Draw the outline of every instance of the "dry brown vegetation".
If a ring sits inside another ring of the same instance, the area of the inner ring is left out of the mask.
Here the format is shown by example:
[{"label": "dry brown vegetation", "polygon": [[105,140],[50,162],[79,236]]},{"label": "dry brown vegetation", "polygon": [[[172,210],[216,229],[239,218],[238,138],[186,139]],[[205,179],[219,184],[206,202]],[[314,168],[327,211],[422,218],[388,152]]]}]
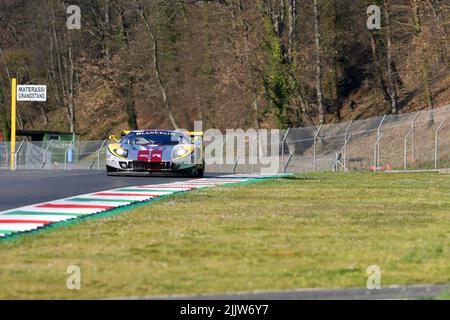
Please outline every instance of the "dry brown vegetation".
[{"label": "dry brown vegetation", "polygon": [[[8,0],[0,2],[0,125],[4,132],[8,130],[9,80],[13,75],[22,83],[48,84],[50,97],[46,104],[20,103],[18,128],[74,130],[86,138],[102,138],[111,132],[124,128],[175,127],[191,128],[194,120],[203,120],[205,127],[229,128],[306,126],[326,122],[365,118],[390,113],[400,113],[441,106],[450,102],[449,4],[442,0],[375,0],[370,2],[343,0],[275,0],[159,1],[91,0],[79,1],[43,0],[33,1]],[[380,5],[383,16],[381,31],[369,31],[366,27],[366,8],[371,3]],[[69,31],[66,27],[66,6],[78,3],[82,14],[82,29]]]}]

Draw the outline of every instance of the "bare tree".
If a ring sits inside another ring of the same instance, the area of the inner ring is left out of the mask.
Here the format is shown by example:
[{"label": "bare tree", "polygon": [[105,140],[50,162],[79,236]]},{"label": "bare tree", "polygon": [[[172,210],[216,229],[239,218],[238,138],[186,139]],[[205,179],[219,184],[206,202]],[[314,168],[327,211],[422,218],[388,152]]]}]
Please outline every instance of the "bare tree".
[{"label": "bare tree", "polygon": [[450,64],[450,49],[449,36],[447,28],[447,24],[444,20],[442,16],[442,5],[439,0],[425,0],[432,13],[435,24],[441,35],[442,40],[443,54],[444,59],[448,66]]},{"label": "bare tree", "polygon": [[166,112],[171,124],[175,129],[179,128],[179,125],[173,112],[172,111],[168,100],[166,88],[161,77],[159,62],[158,41],[156,34],[156,29],[154,25],[147,14],[143,3],[136,7],[136,11],[142,20],[149,34],[152,48],[152,53],[154,73],[159,87],[163,102]]},{"label": "bare tree", "polygon": [[[75,53],[72,36],[64,24],[65,21],[58,19],[55,12],[54,1],[49,1],[47,9],[47,15],[50,25],[46,28],[49,41],[49,61],[46,60],[46,71],[51,90],[59,108],[63,109],[66,115],[71,133],[75,133],[75,68]],[[64,1],[57,1],[58,10],[65,12],[66,6]]]},{"label": "bare tree", "polygon": [[127,121],[129,129],[134,130],[138,129],[137,118],[137,114],[135,105],[134,88],[134,83],[135,79],[133,75],[132,64],[131,50],[130,46],[131,22],[133,18],[127,10],[126,6],[122,4],[119,8],[120,14],[120,25],[122,37],[121,38],[121,48],[118,53],[120,55],[122,63],[118,67],[118,88],[124,102],[125,107],[125,111],[127,115]]},{"label": "bare tree", "polygon": [[398,111],[398,103],[397,90],[395,80],[393,64],[392,51],[391,23],[390,16],[390,0],[384,0],[385,29],[386,41],[387,46],[386,50],[387,64],[388,91],[389,98],[391,106],[391,112],[397,115]]},{"label": "bare tree", "polygon": [[287,0],[288,14],[288,55],[291,61],[295,50],[296,30],[297,8],[296,0]]},{"label": "bare tree", "polygon": [[[425,92],[425,96],[430,112],[433,108],[433,96],[431,88],[429,71],[429,67],[425,51],[425,47],[429,44],[424,43],[423,36],[422,27],[422,23],[420,15],[421,14],[419,0],[411,0],[411,7],[412,15],[414,26],[414,32],[416,44],[416,48],[419,50],[418,54],[420,73]],[[429,120],[432,122],[432,119]]]},{"label": "bare tree", "polygon": [[316,86],[317,102],[319,113],[319,122],[323,123],[325,118],[323,101],[322,74],[322,62],[321,41],[320,20],[320,16],[319,5],[318,0],[313,0],[314,16],[314,32],[316,55],[315,63],[316,65]]}]

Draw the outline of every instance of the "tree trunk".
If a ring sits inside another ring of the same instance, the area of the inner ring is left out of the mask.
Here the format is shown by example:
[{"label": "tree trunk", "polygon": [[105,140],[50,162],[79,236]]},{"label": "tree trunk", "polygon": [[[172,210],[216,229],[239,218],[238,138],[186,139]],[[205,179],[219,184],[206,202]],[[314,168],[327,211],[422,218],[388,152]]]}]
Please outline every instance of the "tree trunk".
[{"label": "tree trunk", "polygon": [[430,123],[434,122],[433,121],[432,115],[433,103],[433,98],[430,81],[429,68],[428,62],[424,56],[424,49],[428,44],[423,44],[422,33],[422,28],[420,16],[420,9],[419,5],[418,0],[411,0],[411,7],[414,24],[415,36],[417,43],[419,46],[420,53],[418,56],[420,60],[420,72],[424,89],[426,102],[430,111]]},{"label": "tree trunk", "polygon": [[314,0],[313,4],[314,10],[315,37],[316,57],[315,61],[316,65],[316,87],[317,101],[319,113],[319,122],[323,124],[325,116],[324,113],[323,98],[322,77],[322,72],[321,49],[321,44],[320,21],[320,15],[318,5],[318,0]]},{"label": "tree trunk", "polygon": [[387,48],[387,66],[388,88],[388,92],[390,100],[391,107],[391,111],[394,115],[398,113],[398,104],[397,91],[396,84],[394,78],[393,64],[392,55],[392,46],[390,18],[390,0],[384,0],[384,6],[385,24]]},{"label": "tree trunk", "polygon": [[3,92],[3,87],[0,83],[0,128],[2,132],[4,141],[9,141],[10,139],[10,125],[8,121],[7,114],[7,109],[6,98]]},{"label": "tree trunk", "polygon": [[138,129],[137,120],[137,115],[135,105],[135,101],[133,97],[134,86],[133,82],[134,82],[132,78],[128,72],[125,72],[120,75],[125,79],[125,83],[120,87],[120,91],[122,96],[124,100],[125,108],[127,115],[127,120],[128,126],[130,130],[134,130]]},{"label": "tree trunk", "polygon": [[44,108],[42,104],[39,104],[39,110],[41,111],[42,117],[43,118],[44,128],[48,126],[48,121],[49,121],[47,113]]},{"label": "tree trunk", "polygon": [[138,129],[137,118],[137,114],[135,104],[135,100],[133,95],[134,89],[134,80],[131,71],[132,67],[130,62],[129,45],[129,26],[130,24],[127,17],[125,10],[122,6],[120,9],[121,22],[121,26],[123,34],[122,53],[123,51],[122,58],[124,62],[120,65],[119,70],[119,90],[124,101],[125,109],[127,116],[127,120],[128,126],[130,130],[134,130]]},{"label": "tree trunk", "polygon": [[426,0],[426,1],[430,8],[431,9],[434,20],[442,36],[443,56],[443,60],[448,64],[446,65],[450,65],[450,45],[448,32],[446,24],[443,20],[441,14],[442,6],[439,2],[439,0]]},{"label": "tree trunk", "polygon": [[288,54],[290,62],[292,63],[295,45],[295,41],[296,35],[295,31],[296,25],[296,19],[297,15],[296,8],[296,0],[287,0],[288,2],[288,10],[289,14],[288,27]]},{"label": "tree trunk", "polygon": [[376,73],[380,89],[382,90],[383,98],[384,96],[385,101],[390,102],[390,99],[386,84],[385,83],[382,69],[380,59],[378,52],[378,48],[376,40],[375,35],[372,31],[370,34],[371,44],[372,55],[374,60],[375,68]]},{"label": "tree trunk", "polygon": [[432,12],[433,17],[437,25],[439,30],[442,32],[445,37],[447,37],[447,31],[446,24],[443,22],[439,8],[442,6],[439,4],[439,0],[426,0],[426,1]]},{"label": "tree trunk", "polygon": [[74,95],[74,63],[72,54],[72,46],[70,43],[69,50],[69,71],[68,69],[69,77],[69,86],[68,90],[69,92],[68,101],[69,119],[70,129],[70,133],[75,133],[75,116]]},{"label": "tree trunk", "polygon": [[158,44],[155,33],[149,21],[144,13],[144,9],[141,10],[137,10],[137,14],[138,13],[142,19],[149,33],[151,41],[152,46],[153,60],[153,64],[155,76],[157,80],[160,91],[165,109],[166,109],[167,115],[173,128],[178,129],[179,127],[177,120],[172,112],[169,104],[165,86],[164,85],[160,75],[159,63],[158,52]]},{"label": "tree trunk", "polygon": [[[54,51],[56,59],[56,67],[60,88],[60,95],[63,105],[66,106],[67,104],[67,96],[65,88],[67,87],[63,76],[63,69],[61,55],[61,51],[60,49],[58,35],[57,35],[55,23],[56,19],[53,5],[51,5],[51,34],[53,46]],[[56,76],[56,71],[55,74]],[[62,107],[64,106],[59,106]]]},{"label": "tree trunk", "polygon": [[419,12],[418,0],[411,0],[411,7],[413,18],[414,27],[416,34],[420,34],[421,32],[421,22]]},{"label": "tree trunk", "polygon": [[338,56],[341,51],[340,48],[340,38],[341,30],[339,29],[337,13],[337,4],[335,0],[327,0],[326,2],[327,14],[329,22],[327,32],[329,38],[328,47],[325,49],[327,58],[329,62],[329,76],[327,76],[330,98],[335,116],[339,123],[341,120],[341,111],[342,103],[339,94],[339,76],[340,64]]},{"label": "tree trunk", "polygon": [[112,57],[110,45],[110,40],[109,38],[112,33],[112,26],[111,22],[112,10],[112,6],[110,1],[108,0],[106,3],[106,9],[105,13],[104,20],[106,31],[106,35],[104,39],[105,55],[107,68],[108,72],[110,72],[112,65]]},{"label": "tree trunk", "polygon": [[2,62],[6,71],[8,79],[11,79],[11,75],[7,64],[5,60],[3,51],[0,45],[0,55],[2,59]]},{"label": "tree trunk", "polygon": [[22,114],[18,105],[16,105],[16,117],[17,125],[17,129],[24,129],[23,121],[22,118]]}]

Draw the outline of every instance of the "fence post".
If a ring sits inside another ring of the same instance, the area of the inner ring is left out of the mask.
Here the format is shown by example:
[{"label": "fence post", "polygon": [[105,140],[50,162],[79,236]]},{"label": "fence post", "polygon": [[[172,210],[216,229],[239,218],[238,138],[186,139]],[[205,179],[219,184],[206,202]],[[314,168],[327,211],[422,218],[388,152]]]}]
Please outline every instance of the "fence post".
[{"label": "fence post", "polygon": [[75,141],[76,140],[72,140],[65,152],[64,170],[68,169],[67,168],[67,159],[69,150],[71,149]]},{"label": "fence post", "polygon": [[46,162],[46,159],[48,151],[52,144],[53,144],[54,140],[52,139],[47,147],[44,152],[42,165],[41,166],[41,170],[43,170],[45,166]]},{"label": "fence post", "polygon": [[240,158],[240,156],[236,155],[236,159],[232,170],[232,173],[235,173],[236,168],[239,160]]},{"label": "fence post", "polygon": [[374,171],[377,171],[377,169],[379,166],[379,146],[381,139],[382,134],[381,133],[381,128],[385,120],[387,115],[385,114],[381,120],[377,128],[377,139],[375,144],[374,145]]},{"label": "fence post", "polygon": [[413,128],[412,133],[412,149],[413,161],[415,161],[415,130],[416,122],[419,117],[422,113],[424,111],[420,111],[413,121],[412,128]]},{"label": "fence post", "polygon": [[224,135],[225,137],[225,138],[222,144],[221,161],[221,162],[219,166],[219,170],[222,174],[223,173],[223,169],[224,157],[226,158],[226,154],[225,154],[226,152],[224,150],[225,145],[229,136],[228,136],[225,131]]},{"label": "fence post", "polygon": [[407,141],[409,136],[412,132],[413,131],[413,127],[411,127],[409,131],[405,137],[404,140],[404,171],[408,170],[407,169]]},{"label": "fence post", "polygon": [[[257,141],[256,139],[256,158],[258,161],[258,155],[259,151],[258,148],[259,144],[258,142],[260,131],[262,129],[258,129],[256,137]],[[249,160],[251,163],[251,172],[253,175],[254,171],[254,159],[250,159],[250,151],[252,147],[250,145],[250,139],[249,141]]]},{"label": "fence post", "polygon": [[281,143],[282,145],[282,151],[281,149],[282,157],[282,162],[284,165],[284,145],[288,135],[291,129],[292,128],[288,128],[283,138]]},{"label": "fence post", "polygon": [[347,152],[347,144],[349,139],[348,137],[348,133],[350,130],[353,123],[353,120],[350,120],[349,124],[346,129],[344,137],[344,141],[343,156],[344,170],[347,171],[347,160],[346,156]]},{"label": "fence post", "polygon": [[290,154],[285,164],[283,162],[283,173],[286,173],[287,168],[293,156],[294,155]]},{"label": "fence post", "polygon": [[[414,119],[411,125],[411,127],[404,139],[404,171],[408,170],[407,169],[407,142],[408,138],[411,134],[415,132],[415,125],[417,120],[422,113],[422,111],[420,111]],[[415,139],[413,139],[413,152],[414,154],[415,144]],[[413,160],[415,160],[415,156],[413,153]]]},{"label": "fence post", "polygon": [[384,134],[385,133],[382,133],[378,136],[377,140],[374,145],[374,171],[376,172],[380,166],[379,159],[379,145]]},{"label": "fence post", "polygon": [[316,172],[316,144],[317,138],[319,134],[322,127],[322,125],[321,123],[314,137],[313,148],[313,162],[314,172]]},{"label": "fence post", "polygon": [[441,122],[437,129],[436,128],[435,135],[435,158],[434,169],[437,170],[438,152],[438,138],[439,140],[438,134],[444,124],[446,120],[446,118],[444,118]]},{"label": "fence post", "polygon": [[350,140],[352,136],[352,134],[351,133],[348,137],[347,136],[342,149],[341,148],[341,152],[343,155],[343,161],[344,172],[348,172],[348,169],[345,156],[346,158],[347,145]]},{"label": "fence post", "polygon": [[[18,161],[17,163],[19,153],[20,153],[22,147],[25,142],[24,140],[23,140],[20,145],[18,149],[14,152],[14,169],[15,171],[18,167]],[[25,169],[27,169],[26,167]]]},{"label": "fence post", "polygon": [[104,146],[107,141],[107,139],[105,139],[102,144],[100,148],[98,149],[97,154],[97,169],[100,170],[100,153]]}]

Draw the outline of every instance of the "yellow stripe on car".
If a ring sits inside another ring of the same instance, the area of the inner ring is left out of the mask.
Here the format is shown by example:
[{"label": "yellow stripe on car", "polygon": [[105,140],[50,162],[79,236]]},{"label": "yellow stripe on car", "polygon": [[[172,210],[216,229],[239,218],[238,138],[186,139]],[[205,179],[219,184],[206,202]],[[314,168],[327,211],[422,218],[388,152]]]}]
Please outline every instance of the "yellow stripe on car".
[{"label": "yellow stripe on car", "polygon": [[115,156],[123,159],[127,159],[124,157],[119,155],[114,151],[117,150],[119,148],[121,148],[120,144],[116,143],[111,143],[113,144],[109,144],[108,147],[109,152],[110,152]]}]

